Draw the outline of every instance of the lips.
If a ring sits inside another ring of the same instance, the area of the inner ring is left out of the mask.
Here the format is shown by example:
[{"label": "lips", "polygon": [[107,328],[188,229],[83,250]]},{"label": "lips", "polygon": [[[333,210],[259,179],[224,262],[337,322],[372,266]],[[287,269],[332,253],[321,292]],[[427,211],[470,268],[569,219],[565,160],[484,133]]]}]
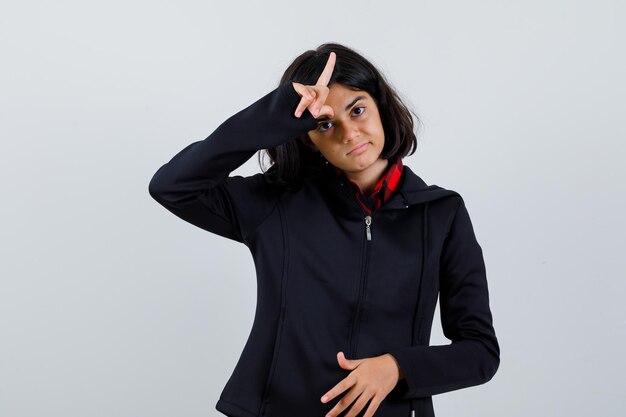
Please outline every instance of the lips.
[{"label": "lips", "polygon": [[356,151],[357,153],[365,149],[368,144],[368,142],[365,142],[358,145],[350,151],[349,150],[348,155],[352,154]]}]

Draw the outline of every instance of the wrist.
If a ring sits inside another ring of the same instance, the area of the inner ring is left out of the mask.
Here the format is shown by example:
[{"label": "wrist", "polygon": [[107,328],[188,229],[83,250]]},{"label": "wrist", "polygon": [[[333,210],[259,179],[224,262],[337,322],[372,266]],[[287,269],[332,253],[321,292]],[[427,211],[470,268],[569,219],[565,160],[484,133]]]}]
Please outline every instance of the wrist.
[{"label": "wrist", "polygon": [[385,354],[387,355],[391,358],[393,363],[394,363],[396,368],[398,372],[398,380],[400,380],[404,378],[405,377],[404,373],[401,368],[398,362],[394,356],[389,353]]}]

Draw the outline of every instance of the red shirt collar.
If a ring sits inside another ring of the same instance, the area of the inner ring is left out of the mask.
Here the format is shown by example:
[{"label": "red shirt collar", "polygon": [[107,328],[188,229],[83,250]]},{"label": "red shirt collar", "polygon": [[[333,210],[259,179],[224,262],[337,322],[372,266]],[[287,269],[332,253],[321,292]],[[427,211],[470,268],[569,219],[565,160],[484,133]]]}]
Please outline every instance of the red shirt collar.
[{"label": "red shirt collar", "polygon": [[373,211],[378,209],[388,201],[397,188],[401,178],[403,170],[403,166],[402,159],[398,157],[390,160],[388,166],[383,174],[374,187],[371,194],[366,196],[355,182],[349,179],[341,169],[333,166],[335,172],[343,179],[345,183],[349,185],[366,214],[370,215]]}]

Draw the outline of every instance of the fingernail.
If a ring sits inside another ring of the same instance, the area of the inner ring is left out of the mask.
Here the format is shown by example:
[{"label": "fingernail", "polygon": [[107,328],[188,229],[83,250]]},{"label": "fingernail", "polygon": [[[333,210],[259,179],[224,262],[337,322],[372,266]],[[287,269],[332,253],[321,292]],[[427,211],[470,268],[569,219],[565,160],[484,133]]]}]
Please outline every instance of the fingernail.
[{"label": "fingernail", "polygon": [[323,401],[321,402],[326,402],[328,400],[328,396],[323,396],[321,400]]},{"label": "fingernail", "polygon": [[300,117],[300,114],[302,114],[298,111],[296,111],[295,114],[296,117]]}]

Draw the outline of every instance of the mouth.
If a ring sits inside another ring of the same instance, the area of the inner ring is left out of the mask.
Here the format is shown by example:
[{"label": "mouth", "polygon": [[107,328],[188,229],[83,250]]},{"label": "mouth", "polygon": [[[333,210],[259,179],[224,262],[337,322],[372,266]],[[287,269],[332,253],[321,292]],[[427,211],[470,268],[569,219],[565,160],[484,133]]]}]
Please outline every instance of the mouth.
[{"label": "mouth", "polygon": [[356,154],[361,152],[366,149],[366,148],[369,143],[367,142],[365,142],[358,145],[350,151],[347,154],[347,155]]}]

